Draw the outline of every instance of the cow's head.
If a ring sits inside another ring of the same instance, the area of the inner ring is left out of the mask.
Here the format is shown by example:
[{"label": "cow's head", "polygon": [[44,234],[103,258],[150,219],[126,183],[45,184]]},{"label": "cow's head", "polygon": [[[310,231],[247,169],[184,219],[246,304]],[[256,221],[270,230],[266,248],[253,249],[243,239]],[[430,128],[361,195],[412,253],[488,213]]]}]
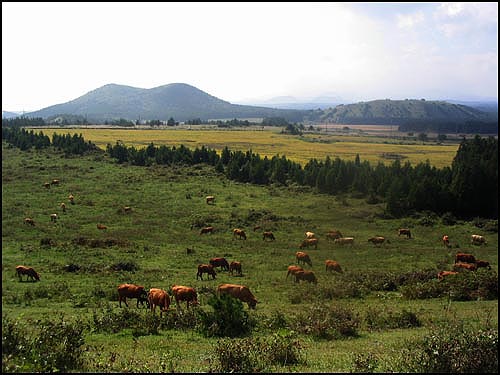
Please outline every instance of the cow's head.
[{"label": "cow's head", "polygon": [[259,302],[254,298],[252,299],[248,302],[248,304],[249,308],[254,309],[256,308],[256,304]]}]

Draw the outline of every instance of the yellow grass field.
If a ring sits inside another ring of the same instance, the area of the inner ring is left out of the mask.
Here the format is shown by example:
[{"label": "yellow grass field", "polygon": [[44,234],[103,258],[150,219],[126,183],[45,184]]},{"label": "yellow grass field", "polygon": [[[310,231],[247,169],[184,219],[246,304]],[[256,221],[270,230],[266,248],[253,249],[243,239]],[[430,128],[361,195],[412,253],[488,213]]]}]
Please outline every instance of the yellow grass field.
[{"label": "yellow grass field", "polygon": [[346,160],[353,160],[358,153],[361,161],[368,161],[373,165],[382,162],[387,165],[392,163],[391,155],[402,155],[401,163],[408,161],[414,166],[429,159],[430,165],[440,168],[451,165],[459,146],[459,142],[440,144],[430,142],[426,143],[363,135],[351,135],[320,133],[306,133],[302,136],[296,136],[280,134],[280,129],[275,128],[231,129],[210,129],[204,128],[190,129],[186,128],[162,129],[121,129],[99,128],[47,128],[42,131],[51,138],[53,133],[64,134],[71,133],[82,134],[85,140],[89,140],[104,150],[108,143],[114,145],[118,140],[129,146],[144,147],[152,142],[156,146],[162,145],[173,146],[183,145],[192,149],[203,146],[220,152],[226,145],[231,150],[252,151],[262,157],[279,155],[304,165],[312,158],[323,160],[328,156],[333,159],[337,157]]}]

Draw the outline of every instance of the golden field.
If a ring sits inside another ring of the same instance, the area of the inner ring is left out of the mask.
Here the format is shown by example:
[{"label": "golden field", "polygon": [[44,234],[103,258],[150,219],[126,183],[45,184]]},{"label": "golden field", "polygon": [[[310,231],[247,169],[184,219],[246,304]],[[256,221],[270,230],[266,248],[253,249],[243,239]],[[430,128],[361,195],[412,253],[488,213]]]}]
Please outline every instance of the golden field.
[{"label": "golden field", "polygon": [[261,156],[271,157],[276,155],[285,156],[289,159],[304,165],[312,158],[323,160],[328,156],[333,159],[337,157],[346,160],[354,160],[358,153],[362,161],[369,161],[373,166],[380,162],[388,165],[394,161],[383,156],[389,154],[403,156],[402,163],[409,161],[413,166],[428,159],[431,165],[440,168],[451,165],[459,146],[458,142],[439,144],[429,141],[424,143],[413,140],[404,139],[400,136],[396,138],[381,137],[359,134],[349,134],[318,132],[305,133],[301,136],[293,136],[280,133],[280,128],[221,129],[191,126],[191,128],[153,129],[147,129],[73,128],[46,128],[42,131],[50,137],[53,133],[64,134],[82,134],[85,140],[89,140],[104,150],[108,143],[114,145],[118,140],[129,146],[144,147],[152,142],[156,146],[162,145],[173,146],[183,145],[189,148],[194,148],[203,146],[220,151],[226,146],[231,150],[246,151],[250,149]]}]

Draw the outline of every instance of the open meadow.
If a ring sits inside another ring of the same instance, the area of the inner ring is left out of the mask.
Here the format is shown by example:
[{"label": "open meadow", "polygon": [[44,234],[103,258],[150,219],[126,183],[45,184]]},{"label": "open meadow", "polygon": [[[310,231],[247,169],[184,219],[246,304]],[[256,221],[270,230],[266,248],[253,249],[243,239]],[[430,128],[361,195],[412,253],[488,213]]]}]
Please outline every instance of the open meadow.
[{"label": "open meadow", "polygon": [[[157,166],[143,167],[120,165],[103,154],[74,157],[56,151],[38,150],[22,151],[2,143],[2,320],[4,345],[23,340],[15,330],[23,328],[42,341],[32,347],[42,348],[24,361],[4,358],[3,372],[63,369],[67,372],[206,372],[210,371],[319,372],[398,372],[408,370],[407,352],[440,328],[464,327],[464,331],[498,330],[498,234],[474,222],[457,221],[451,224],[430,213],[402,219],[385,218],[383,204],[368,204],[365,199],[320,194],[307,187],[260,186],[233,182],[209,166]],[[412,164],[428,159],[436,167],[450,166],[459,145],[401,145],[383,142],[362,144],[354,139],[314,134],[298,138],[269,131],[234,131],[74,129],[102,148],[119,140],[134,146],[176,144],[248,150],[270,157],[278,153],[298,162],[329,156],[378,162],[383,151],[406,155]],[[258,301],[255,311],[242,304],[243,316],[248,313],[248,334],[230,339],[205,334],[216,325],[230,324],[219,319],[207,327],[205,318],[212,313],[214,291],[221,282],[247,285]],[[173,284],[191,286],[197,290],[199,305],[188,310],[185,303],[178,307],[174,300],[162,318],[128,299],[129,307],[119,307],[117,285],[128,282],[169,291]],[[297,263],[295,256],[307,230],[317,234],[318,246],[301,249],[309,254],[313,265],[302,265],[316,274],[317,284],[287,278],[287,266]],[[436,273],[452,269],[456,251],[470,253],[491,264],[491,270],[464,271],[440,282]],[[242,276],[218,270],[216,279],[197,279],[197,266],[215,256],[242,263]],[[54,353],[63,352],[60,345],[50,346],[50,337],[81,337],[85,343],[72,347],[53,364]],[[33,267],[40,275],[39,282],[19,281],[14,269],[19,264]],[[333,228],[354,239],[354,245],[341,245],[327,238],[326,233]],[[338,260],[344,273],[325,271],[326,259]],[[488,244],[476,247],[470,244],[471,234],[485,235]],[[247,240],[233,237],[233,228],[245,229]],[[367,240],[374,236],[385,236],[386,242],[377,246]],[[410,228],[411,238],[398,235],[398,228]],[[275,241],[263,240],[263,231],[273,231]],[[200,234],[201,227],[214,226],[214,233]],[[449,235],[451,247],[445,247],[441,241],[443,234]],[[66,134],[66,129],[43,129],[50,137],[54,131]],[[45,188],[44,183],[58,178],[61,183]],[[26,216],[34,219],[35,226],[24,223]],[[208,194],[215,197],[214,204],[206,204]],[[67,334],[72,323],[79,334]],[[51,221],[50,214],[57,213],[59,219]],[[97,224],[105,225],[107,229],[97,230]],[[67,199],[72,193],[74,205]]]},{"label": "open meadow", "polygon": [[[51,137],[53,133],[62,134],[82,134],[85,139],[91,141],[104,150],[108,143],[114,145],[118,140],[129,146],[140,148],[145,147],[152,142],[156,145],[178,146],[182,144],[187,147],[192,148],[204,146],[219,152],[226,146],[231,150],[244,152],[251,149],[255,153],[270,157],[278,154],[303,165],[313,158],[323,160],[328,156],[332,159],[338,157],[344,160],[354,160],[358,153],[361,161],[368,160],[373,166],[380,162],[389,165],[399,156],[402,163],[409,161],[413,166],[428,159],[431,165],[440,168],[451,165],[460,143],[456,140],[441,144],[431,141],[423,143],[400,134],[393,138],[358,133],[326,132],[306,132],[301,136],[295,136],[279,133],[283,128],[264,127],[253,127],[249,129],[219,129],[208,126],[184,126],[179,128],[153,129],[74,128],[72,129],[52,128],[43,129],[44,133]],[[385,126],[370,126],[374,128],[379,128],[385,131]]]}]

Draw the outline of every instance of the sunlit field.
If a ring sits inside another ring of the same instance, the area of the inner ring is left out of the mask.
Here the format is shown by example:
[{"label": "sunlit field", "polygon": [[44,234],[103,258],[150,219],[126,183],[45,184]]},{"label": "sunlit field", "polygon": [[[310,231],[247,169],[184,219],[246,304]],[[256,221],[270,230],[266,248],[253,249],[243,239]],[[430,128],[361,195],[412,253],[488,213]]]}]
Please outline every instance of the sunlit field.
[{"label": "sunlit field", "polygon": [[304,165],[312,158],[323,160],[328,156],[333,159],[338,157],[344,160],[354,160],[358,153],[361,161],[369,161],[373,166],[380,162],[387,165],[393,162],[395,157],[399,157],[402,163],[408,161],[413,165],[429,160],[431,165],[440,168],[451,165],[458,148],[458,142],[439,144],[430,141],[425,143],[410,139],[381,137],[359,134],[341,134],[329,132],[307,132],[300,136],[281,134],[281,128],[260,128],[229,130],[198,128],[194,127],[190,129],[186,128],[164,129],[146,129],[52,128],[43,129],[44,133],[51,137],[53,133],[64,134],[70,133],[82,134],[85,140],[90,140],[104,150],[108,143],[113,145],[118,141],[122,141],[126,146],[144,147],[152,142],[157,146],[162,145],[177,146],[182,144],[188,148],[192,148],[204,146],[219,151],[226,146],[232,150],[246,151],[251,150],[259,155],[271,157],[276,155],[285,156],[289,159]]}]

